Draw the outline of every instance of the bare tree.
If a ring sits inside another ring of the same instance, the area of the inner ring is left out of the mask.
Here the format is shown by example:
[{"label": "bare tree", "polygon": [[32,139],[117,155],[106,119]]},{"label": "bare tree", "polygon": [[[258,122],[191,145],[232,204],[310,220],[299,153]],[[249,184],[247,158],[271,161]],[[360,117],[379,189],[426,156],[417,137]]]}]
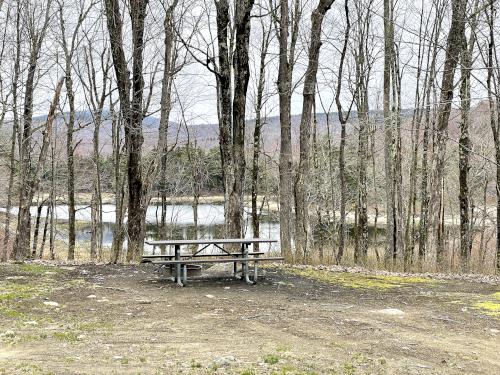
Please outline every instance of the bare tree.
[{"label": "bare tree", "polygon": [[358,195],[356,207],[357,209],[357,218],[354,260],[358,262],[366,263],[368,248],[368,224],[367,179],[368,141],[370,121],[369,108],[369,84],[373,60],[373,54],[369,46],[374,44],[370,36],[372,0],[367,2],[356,5],[358,21],[357,32],[356,36],[357,44],[354,51],[356,78],[355,83],[355,91],[354,96],[357,108],[359,132],[358,139]]},{"label": "bare tree", "polygon": [[434,212],[433,224],[436,240],[436,258],[438,265],[443,261],[444,241],[441,224],[443,219],[442,213],[443,209],[442,197],[444,169],[444,157],[446,146],[446,135],[454,91],[454,79],[456,67],[458,63],[462,46],[463,31],[465,26],[465,20],[467,0],[452,0],[452,19],[447,42],[445,60],[440,92],[439,107],[437,116],[435,145],[436,150],[434,156],[435,166],[433,176],[433,188],[431,198],[431,211]]},{"label": "bare tree", "polygon": [[303,99],[302,115],[300,125],[300,147],[299,162],[295,184],[295,195],[296,215],[295,220],[297,253],[305,259],[309,258],[309,252],[311,248],[313,241],[309,217],[309,208],[308,193],[306,187],[306,181],[308,180],[310,165],[310,153],[311,121],[312,109],[316,92],[316,88],[318,64],[321,44],[321,30],[324,17],[333,4],[334,0],[320,0],[318,5],[313,12],[311,18],[311,33],[309,49],[309,60],[304,80]]},{"label": "bare tree", "polygon": [[396,236],[395,213],[395,194],[393,180],[394,182],[394,165],[393,161],[394,155],[393,115],[391,109],[391,77],[393,61],[394,35],[393,6],[393,0],[384,0],[384,61],[383,84],[383,101],[384,123],[384,145],[386,197],[386,218],[387,222],[386,229],[386,245],[385,262],[387,267],[393,261],[396,255]]},{"label": "bare tree", "polygon": [[14,62],[12,86],[12,106],[13,118],[12,125],[11,146],[9,156],[9,178],[7,196],[5,227],[2,253],[1,258],[2,262],[7,260],[10,237],[10,223],[11,217],[10,212],[12,204],[12,199],[14,183],[16,156],[16,141],[18,137],[19,129],[19,110],[18,106],[19,94],[18,86],[20,77],[21,53],[22,44],[21,37],[21,18],[20,4],[18,3],[16,10],[16,18],[15,27],[16,33],[14,55]]},{"label": "bare tree", "polygon": [[[496,260],[495,264],[497,271],[500,270],[500,95],[499,91],[500,83],[500,69],[498,66],[499,61],[496,50],[495,29],[495,16],[497,11],[494,0],[490,0],[486,9],[486,15],[489,31],[487,59],[487,83],[488,99],[490,118],[490,124],[492,131],[495,149],[496,173],[496,181],[495,179],[497,204],[496,209]],[[495,82],[495,72],[497,81],[499,82]]]},{"label": "bare tree", "polygon": [[469,21],[470,25],[470,35],[468,39],[467,38],[464,27],[462,39],[461,63],[461,84],[460,89],[461,111],[460,133],[459,146],[459,183],[460,187],[459,191],[460,211],[460,244],[462,263],[463,269],[468,269],[472,247],[472,241],[470,211],[471,211],[470,203],[469,180],[471,141],[469,134],[470,121],[471,91],[470,83],[471,79],[471,73],[473,61],[472,57],[476,41],[476,35],[477,9],[479,2],[475,0],[473,12]]},{"label": "bare tree", "polygon": [[59,23],[61,34],[61,40],[60,40],[64,55],[64,69],[65,75],[66,91],[69,107],[69,117],[67,122],[66,143],[67,163],[68,175],[67,182],[68,204],[68,260],[74,260],[75,244],[75,179],[74,154],[76,146],[74,143],[74,136],[76,119],[75,100],[75,95],[73,81],[73,57],[79,44],[78,36],[81,26],[94,4],[92,3],[87,7],[84,0],[80,0],[76,7],[78,10],[76,23],[67,36],[66,16],[64,10],[69,9],[66,5],[64,0],[58,0],[59,12]]},{"label": "bare tree", "polygon": [[[266,25],[264,18],[261,16],[262,39],[260,47],[260,55],[258,73],[257,79],[256,96],[254,107],[255,115],[255,125],[253,139],[253,151],[251,181],[252,227],[254,237],[259,237],[260,233],[260,214],[262,206],[258,208],[259,178],[259,160],[261,152],[262,134],[262,128],[265,123],[262,112],[266,100],[264,93],[266,82],[266,70],[268,51],[271,40],[271,25]],[[255,250],[258,250],[258,243],[256,246]]]},{"label": "bare tree", "polygon": [[127,261],[137,260],[142,253],[144,238],[144,230],[143,219],[146,208],[142,206],[144,193],[143,188],[142,163],[142,146],[143,142],[142,123],[144,112],[143,105],[144,91],[143,62],[144,40],[144,27],[148,0],[131,0],[128,8],[132,29],[132,77],[130,81],[128,66],[124,48],[123,31],[123,22],[119,0],[105,0],[107,23],[120,103],[121,115],[125,125],[125,134],[128,159],[127,167],[128,195],[128,242]]},{"label": "bare tree", "polygon": [[345,157],[346,131],[346,124],[349,117],[352,106],[353,100],[346,115],[344,112],[341,101],[341,93],[344,67],[350,34],[351,24],[348,4],[348,0],[346,0],[344,6],[346,21],[346,27],[344,36],[344,40],[338,71],[336,94],[335,100],[338,112],[338,116],[341,128],[339,154],[339,169],[340,191],[340,203],[339,238],[338,250],[336,257],[336,264],[340,263],[344,254],[346,230],[346,195],[347,197],[346,186]]},{"label": "bare tree", "polygon": [[[281,138],[280,136],[279,185],[280,227],[280,244],[282,254],[288,262],[293,259],[292,248],[293,221],[292,212],[293,204],[292,169],[292,148],[291,125],[291,107],[292,85],[293,72],[296,58],[296,46],[298,38],[299,26],[302,15],[301,0],[295,0],[292,13],[290,12],[288,0],[280,0],[279,5],[280,16],[279,17],[273,12],[273,18],[275,22],[275,28],[278,35],[279,43],[279,62],[278,79],[277,83],[279,96],[280,126]],[[270,8],[275,9],[273,2]]]},{"label": "bare tree", "polygon": [[[31,221],[30,208],[38,183],[38,174],[44,161],[47,144],[50,135],[49,129],[52,125],[50,118],[47,121],[38,163],[34,162],[33,157],[33,101],[35,85],[35,81],[41,49],[44,41],[51,18],[52,12],[52,0],[47,0],[42,8],[42,13],[43,20],[40,24],[34,22],[38,15],[31,13],[29,8],[25,11],[31,14],[24,14],[29,42],[29,55],[28,68],[25,84],[24,100],[22,122],[22,131],[20,145],[20,187],[18,221],[16,236],[14,247],[14,255],[16,259],[23,259],[30,256]],[[58,104],[60,89],[62,88],[58,85],[53,103]],[[52,114],[55,115],[55,110],[51,108]],[[58,83],[62,84],[63,80]]]}]

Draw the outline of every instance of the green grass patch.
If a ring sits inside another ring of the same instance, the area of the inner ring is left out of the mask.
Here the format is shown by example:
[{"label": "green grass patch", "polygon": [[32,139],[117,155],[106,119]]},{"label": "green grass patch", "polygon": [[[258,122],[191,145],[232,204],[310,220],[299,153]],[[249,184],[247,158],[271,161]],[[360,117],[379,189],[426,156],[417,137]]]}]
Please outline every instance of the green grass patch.
[{"label": "green grass patch", "polygon": [[272,365],[277,364],[279,361],[279,356],[278,356],[274,354],[268,354],[263,357],[264,363]]},{"label": "green grass patch", "polygon": [[78,341],[78,336],[75,332],[69,331],[66,331],[62,332],[55,332],[53,333],[53,337],[61,341],[74,342]]},{"label": "green grass patch", "polygon": [[496,292],[488,296],[490,298],[475,303],[471,306],[476,309],[482,312],[487,315],[493,316],[500,317],[500,292]]},{"label": "green grass patch", "polygon": [[254,369],[250,368],[248,369],[246,369],[241,372],[240,375],[256,375],[256,373]]},{"label": "green grass patch", "polygon": [[493,299],[500,300],[500,292],[495,292],[497,293],[493,293],[491,296]]},{"label": "green grass patch", "polygon": [[12,308],[10,308],[0,305],[0,315],[5,317],[12,318],[20,318],[24,316],[24,314],[23,313]]},{"label": "green grass patch", "polygon": [[64,271],[57,267],[40,264],[34,263],[24,263],[17,266],[18,271],[21,273],[33,275],[42,275],[48,272],[59,272]]},{"label": "green grass patch", "polygon": [[0,302],[10,301],[17,300],[29,299],[39,295],[43,293],[45,289],[43,285],[36,285],[6,281],[0,284]]},{"label": "green grass patch", "polygon": [[113,325],[109,322],[95,321],[86,321],[88,322],[77,323],[75,326],[76,329],[80,331],[92,332],[97,331],[106,331],[112,329]]},{"label": "green grass patch", "polygon": [[315,270],[311,268],[302,269],[298,269],[287,267],[286,271],[292,274],[303,277],[326,283],[339,285],[350,288],[371,289],[386,290],[414,284],[432,284],[438,281],[422,277],[411,277],[376,275],[368,275],[360,273],[354,273],[334,272],[326,270]]},{"label": "green grass patch", "polygon": [[196,361],[192,360],[191,363],[191,368],[195,369],[199,369],[202,368],[202,364]]}]

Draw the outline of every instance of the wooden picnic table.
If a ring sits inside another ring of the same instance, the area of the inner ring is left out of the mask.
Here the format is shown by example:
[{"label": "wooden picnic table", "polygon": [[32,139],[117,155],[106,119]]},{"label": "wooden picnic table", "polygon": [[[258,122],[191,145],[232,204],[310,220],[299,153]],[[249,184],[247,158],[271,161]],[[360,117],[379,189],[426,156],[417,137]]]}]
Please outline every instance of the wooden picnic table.
[{"label": "wooden picnic table", "polygon": [[[187,265],[191,264],[208,263],[233,263],[233,273],[236,277],[238,263],[242,263],[242,278],[248,283],[257,283],[257,273],[258,269],[257,262],[262,261],[282,261],[283,257],[259,257],[263,252],[249,252],[249,246],[256,244],[272,243],[276,243],[278,240],[256,238],[244,239],[238,238],[236,239],[208,239],[186,240],[170,240],[146,241],[146,244],[155,247],[157,246],[174,247],[174,254],[146,255],[143,256],[143,261],[149,261],[154,264],[167,265],[171,267],[175,267],[175,282],[180,286],[184,286],[187,282]],[[181,254],[181,246],[194,245],[203,246],[191,254],[185,253]],[[203,251],[212,245],[222,251],[218,254],[204,254]],[[240,253],[227,251],[223,245],[240,245]],[[253,276],[253,281],[250,280],[249,273],[249,263],[254,263]],[[213,259],[192,259],[196,257],[204,257],[204,255]],[[161,259],[157,261],[150,259]],[[212,258],[218,255],[221,257]]]}]

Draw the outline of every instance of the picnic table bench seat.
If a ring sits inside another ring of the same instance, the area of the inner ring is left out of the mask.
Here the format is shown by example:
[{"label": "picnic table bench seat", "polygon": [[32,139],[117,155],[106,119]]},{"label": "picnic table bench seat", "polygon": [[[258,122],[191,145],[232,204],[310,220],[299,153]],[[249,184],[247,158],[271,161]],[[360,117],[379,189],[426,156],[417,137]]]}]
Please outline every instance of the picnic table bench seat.
[{"label": "picnic table bench seat", "polygon": [[[178,255],[182,258],[201,257],[227,257],[231,256],[234,257],[241,256],[241,252],[234,252],[230,253],[226,253],[206,254],[181,253]],[[149,255],[142,255],[142,263],[152,262],[153,259],[171,258],[175,258],[175,254],[153,254]],[[266,252],[248,252],[248,255],[253,256],[260,255],[264,255]]]},{"label": "picnic table bench seat", "polygon": [[169,265],[182,264],[180,265],[189,264],[212,263],[233,263],[248,262],[271,261],[281,261],[285,259],[282,257],[265,257],[261,258],[242,258],[220,259],[188,259],[180,260],[158,261],[154,261],[151,263],[156,264]]}]

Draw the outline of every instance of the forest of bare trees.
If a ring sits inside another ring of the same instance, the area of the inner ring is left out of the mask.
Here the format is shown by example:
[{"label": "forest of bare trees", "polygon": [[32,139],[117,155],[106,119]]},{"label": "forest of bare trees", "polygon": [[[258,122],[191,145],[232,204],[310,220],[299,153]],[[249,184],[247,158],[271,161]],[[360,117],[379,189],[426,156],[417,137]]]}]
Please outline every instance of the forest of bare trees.
[{"label": "forest of bare trees", "polygon": [[[199,202],[219,196],[224,208],[224,237],[237,238],[247,235],[247,220],[255,237],[264,236],[260,223],[273,217],[279,224],[279,250],[288,262],[356,265],[407,271],[500,272],[500,30],[499,3],[494,0],[378,0],[0,0],[0,253],[2,261],[36,258],[122,262],[140,261],[147,235],[147,209],[156,206],[158,227],[168,236],[168,203],[182,198],[192,206],[197,230]],[[90,208],[90,242],[83,245],[77,241],[78,211],[83,207]],[[105,206],[113,206],[112,245],[103,246]],[[68,220],[57,220],[57,206],[67,207]]]}]

